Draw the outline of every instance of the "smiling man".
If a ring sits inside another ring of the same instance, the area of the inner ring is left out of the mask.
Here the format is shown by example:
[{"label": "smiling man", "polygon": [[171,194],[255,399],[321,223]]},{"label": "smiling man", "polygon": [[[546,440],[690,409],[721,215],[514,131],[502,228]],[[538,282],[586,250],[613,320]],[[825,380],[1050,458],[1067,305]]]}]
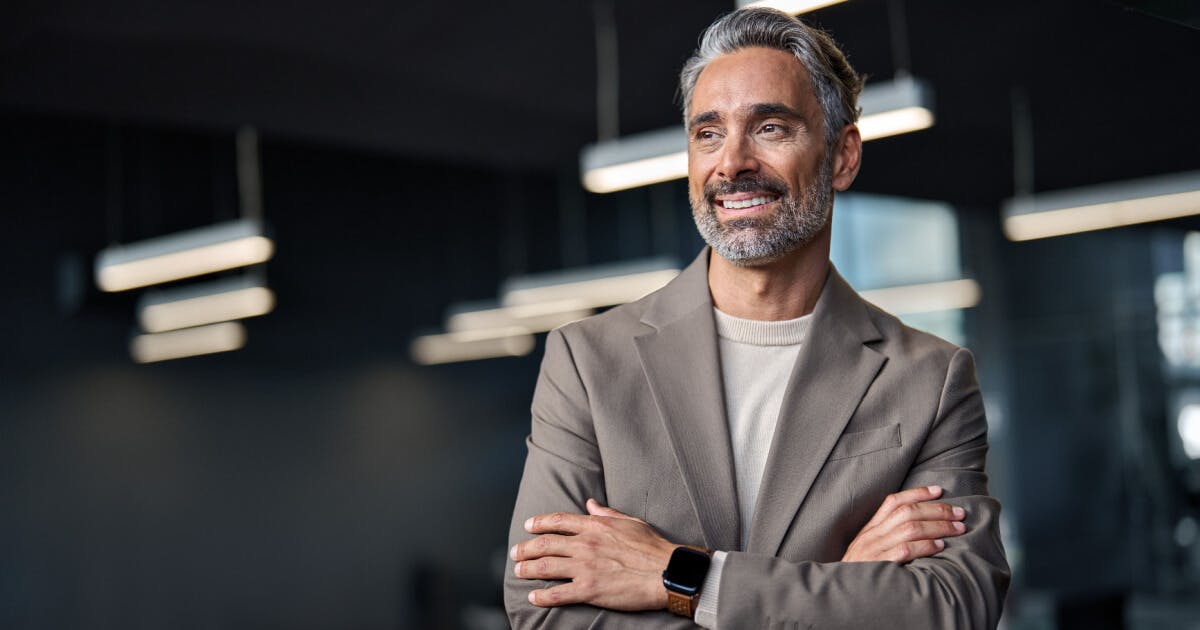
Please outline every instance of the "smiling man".
[{"label": "smiling man", "polygon": [[514,512],[505,599],[513,627],[863,628],[876,623],[905,628],[995,628],[1010,576],[998,533],[999,504],[988,494],[985,474],[986,422],[970,352],[911,328],[861,299],[829,264],[832,197],[850,186],[859,170],[862,141],[855,125],[861,80],[829,37],[783,12],[746,8],[715,21],[682,71],[680,83],[689,142],[689,190],[695,221],[708,246],[675,281],[649,297],[551,332],[534,398],[526,466]]}]

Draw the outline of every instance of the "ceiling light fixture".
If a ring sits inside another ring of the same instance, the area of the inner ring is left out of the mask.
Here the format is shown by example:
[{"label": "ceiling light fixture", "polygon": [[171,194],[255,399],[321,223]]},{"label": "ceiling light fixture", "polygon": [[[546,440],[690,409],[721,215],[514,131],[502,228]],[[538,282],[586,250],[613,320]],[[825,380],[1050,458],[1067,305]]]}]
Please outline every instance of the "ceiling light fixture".
[{"label": "ceiling light fixture", "polygon": [[502,285],[500,302],[465,303],[450,308],[446,320],[446,333],[425,335],[414,338],[409,353],[415,363],[426,365],[508,356],[522,356],[532,352],[536,344],[533,335],[591,315],[595,309],[636,300],[662,287],[679,273],[678,265],[669,258],[654,258],[644,260],[607,264],[511,278]]},{"label": "ceiling light fixture", "polygon": [[[606,193],[687,177],[687,135],[681,125],[587,145],[581,153],[582,182],[585,189],[595,193]],[[862,114],[857,123],[863,141],[867,141],[925,129],[934,125],[933,92],[928,82],[909,76],[899,76],[893,80],[865,86],[859,98]]]},{"label": "ceiling light fixture", "polygon": [[560,301],[512,306],[504,306],[496,302],[485,302],[467,303],[451,306],[448,310],[445,325],[448,332],[462,332],[499,329],[516,327],[531,333],[545,332],[565,324],[591,315],[594,311],[579,300],[570,299]]},{"label": "ceiling light fixture", "polygon": [[410,355],[415,363],[422,365],[430,365],[490,358],[524,356],[532,352],[536,344],[534,337],[528,330],[518,327],[510,327],[498,329],[425,335],[414,338],[410,346]]},{"label": "ceiling light fixture", "polygon": [[255,278],[243,276],[201,284],[148,292],[139,299],[138,310],[140,322],[143,330],[154,333],[263,315],[273,310],[275,303],[274,293]]},{"label": "ceiling light fixture", "polygon": [[900,286],[860,291],[863,298],[884,310],[897,315],[906,315],[968,308],[976,306],[981,298],[981,290],[978,283],[970,278],[949,281]]},{"label": "ceiling light fixture", "polygon": [[926,129],[934,125],[933,102],[933,91],[928,82],[908,75],[902,75],[890,81],[866,86],[857,101],[863,112],[857,123],[863,142]]},{"label": "ceiling light fixture", "polygon": [[738,0],[737,5],[740,8],[756,7],[773,8],[793,15],[797,15],[846,1],[844,0]]},{"label": "ceiling light fixture", "polygon": [[274,251],[274,243],[265,236],[261,221],[253,219],[240,219],[123,245],[114,245],[97,254],[95,266],[95,279],[100,289],[109,292],[121,291],[261,263],[271,258]]},{"label": "ceiling light fixture", "polygon": [[1007,200],[1003,208],[1003,229],[1009,240],[1022,241],[1158,221],[1200,214],[1200,170],[1018,197]]},{"label": "ceiling light fixture", "polygon": [[501,303],[508,307],[514,307],[541,304],[570,303],[575,309],[590,309],[634,301],[664,286],[680,272],[676,262],[665,257],[578,268],[514,278],[505,281],[501,290]]},{"label": "ceiling light fixture", "polygon": [[137,363],[148,363],[193,356],[237,350],[245,345],[246,333],[243,325],[234,321],[158,333],[141,334],[134,337],[130,344],[130,353]]}]

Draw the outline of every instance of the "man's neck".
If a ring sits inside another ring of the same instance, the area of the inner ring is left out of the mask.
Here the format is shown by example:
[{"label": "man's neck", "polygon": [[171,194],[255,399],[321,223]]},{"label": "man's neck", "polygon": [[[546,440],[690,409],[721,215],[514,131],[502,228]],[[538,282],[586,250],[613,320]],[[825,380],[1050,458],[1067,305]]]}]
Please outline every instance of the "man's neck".
[{"label": "man's neck", "polygon": [[812,312],[822,291],[829,268],[829,243],[827,238],[818,238],[779,260],[759,266],[736,266],[713,252],[710,256],[708,280],[714,306],[725,313],[739,318],[764,321],[777,321],[797,318]]}]

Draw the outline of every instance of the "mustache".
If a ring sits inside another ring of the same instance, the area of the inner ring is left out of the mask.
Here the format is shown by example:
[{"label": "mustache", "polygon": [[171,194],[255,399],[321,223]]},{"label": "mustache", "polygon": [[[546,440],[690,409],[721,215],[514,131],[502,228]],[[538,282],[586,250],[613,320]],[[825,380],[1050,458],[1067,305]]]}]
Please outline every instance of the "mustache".
[{"label": "mustache", "polygon": [[785,183],[776,179],[757,174],[752,174],[730,181],[717,182],[706,184],[704,188],[704,195],[711,202],[715,196],[742,193],[764,191],[782,197],[788,195],[789,189]]}]

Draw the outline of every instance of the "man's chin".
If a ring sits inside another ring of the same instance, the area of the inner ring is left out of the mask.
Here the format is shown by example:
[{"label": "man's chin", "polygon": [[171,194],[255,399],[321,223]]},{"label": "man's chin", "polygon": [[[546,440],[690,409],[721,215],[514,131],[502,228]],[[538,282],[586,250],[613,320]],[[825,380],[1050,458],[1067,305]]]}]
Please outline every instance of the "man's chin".
[{"label": "man's chin", "polygon": [[749,268],[765,266],[784,258],[797,249],[799,245],[794,243],[789,247],[781,247],[767,248],[761,247],[753,248],[728,246],[724,244],[710,244],[714,252],[728,262],[738,267]]}]

